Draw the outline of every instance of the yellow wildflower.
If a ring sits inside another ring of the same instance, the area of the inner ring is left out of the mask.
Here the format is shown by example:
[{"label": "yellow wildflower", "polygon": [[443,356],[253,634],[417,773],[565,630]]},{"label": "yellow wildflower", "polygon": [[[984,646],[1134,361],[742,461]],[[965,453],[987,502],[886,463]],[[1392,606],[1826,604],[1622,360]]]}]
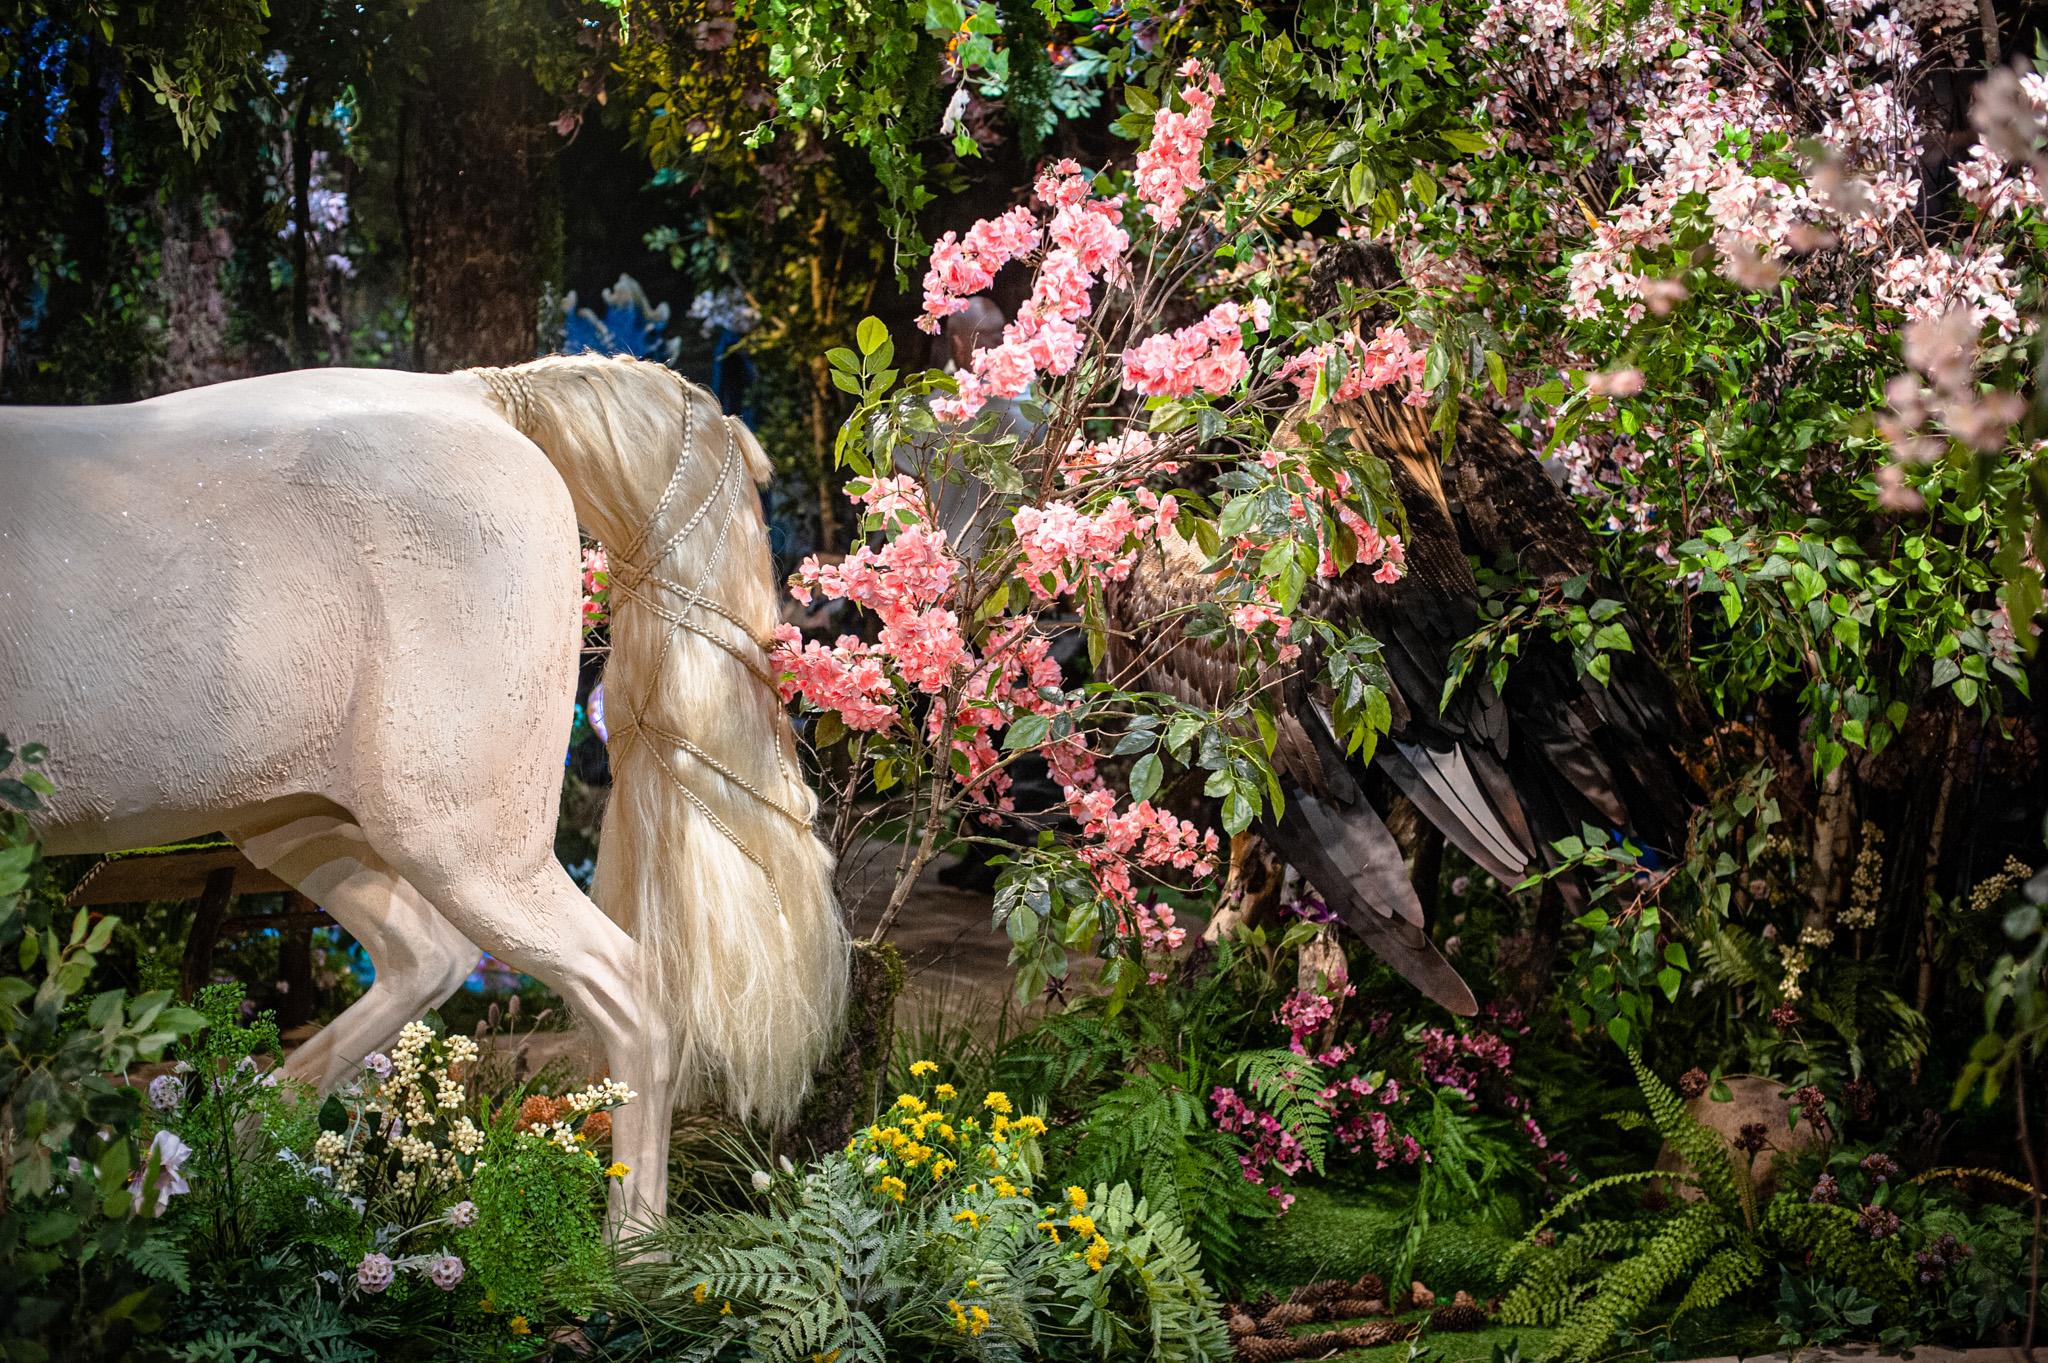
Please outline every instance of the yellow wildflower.
[{"label": "yellow wildflower", "polygon": [[693,1290],[693,1300],[700,1305],[706,1300],[708,1292],[708,1282],[700,1282]]},{"label": "yellow wildflower", "polygon": [[1038,1222],[1036,1228],[1045,1231],[1051,1236],[1053,1243],[1060,1244],[1060,1238],[1058,1226],[1050,1220]]},{"label": "yellow wildflower", "polygon": [[982,1218],[978,1213],[970,1209],[964,1209],[954,1215],[952,1219],[955,1223],[966,1222],[973,1228],[978,1228]]},{"label": "yellow wildflower", "polygon": [[991,1186],[1000,1196],[1007,1198],[1018,1196],[1016,1186],[998,1175],[990,1180]]},{"label": "yellow wildflower", "polygon": [[901,1179],[892,1175],[884,1177],[874,1190],[891,1197],[899,1203],[903,1201],[907,1186]]},{"label": "yellow wildflower", "polygon": [[615,1162],[604,1171],[607,1177],[622,1179],[630,1172],[630,1167],[621,1162]]},{"label": "yellow wildflower", "polygon": [[1082,1236],[1092,1236],[1097,1232],[1093,1219],[1080,1213],[1067,1218],[1067,1225]]},{"label": "yellow wildflower", "polygon": [[1110,1243],[1098,1235],[1090,1246],[1086,1253],[1086,1262],[1092,1271],[1100,1272],[1105,1266],[1107,1258],[1112,1251]]},{"label": "yellow wildflower", "polygon": [[943,1157],[934,1161],[931,1170],[931,1176],[935,1179],[940,1179],[957,1167],[957,1163]]},{"label": "yellow wildflower", "polygon": [[965,1311],[957,1300],[949,1300],[948,1306],[953,1318],[956,1332],[964,1333],[969,1329]]},{"label": "yellow wildflower", "polygon": [[939,1127],[940,1134],[943,1139],[950,1142],[956,1141],[956,1134],[954,1128],[949,1124],[941,1123]]},{"label": "yellow wildflower", "polygon": [[1044,1120],[1034,1115],[1027,1115],[1016,1120],[1013,1126],[1014,1130],[1030,1137],[1042,1136],[1047,1129]]},{"label": "yellow wildflower", "polygon": [[957,1097],[957,1090],[950,1084],[941,1083],[934,1089],[935,1097],[942,1101],[949,1101]]},{"label": "yellow wildflower", "polygon": [[1072,1207],[1077,1211],[1085,1208],[1088,1200],[1086,1191],[1078,1186],[1069,1186],[1065,1192]]},{"label": "yellow wildflower", "polygon": [[983,1106],[1000,1114],[1009,1114],[1012,1110],[1012,1105],[1006,1094],[1000,1091],[992,1091],[985,1096]]},{"label": "yellow wildflower", "polygon": [[920,1099],[908,1094],[901,1094],[895,1103],[897,1107],[913,1113],[925,1111],[926,1104]]},{"label": "yellow wildflower", "polygon": [[971,1308],[972,1323],[969,1327],[969,1333],[977,1337],[983,1332],[990,1322],[990,1315],[985,1309],[978,1305]]},{"label": "yellow wildflower", "polygon": [[512,1318],[509,1324],[510,1331],[516,1335],[527,1335],[532,1332],[526,1316],[520,1315]]},{"label": "yellow wildflower", "polygon": [[732,1314],[732,1305],[730,1301],[726,1301],[723,1305],[720,1314],[722,1316],[727,1316]]},{"label": "yellow wildflower", "polygon": [[910,1065],[910,1072],[915,1077],[921,1077],[926,1074],[935,1073],[938,1068],[937,1064],[928,1060],[921,1060]]}]

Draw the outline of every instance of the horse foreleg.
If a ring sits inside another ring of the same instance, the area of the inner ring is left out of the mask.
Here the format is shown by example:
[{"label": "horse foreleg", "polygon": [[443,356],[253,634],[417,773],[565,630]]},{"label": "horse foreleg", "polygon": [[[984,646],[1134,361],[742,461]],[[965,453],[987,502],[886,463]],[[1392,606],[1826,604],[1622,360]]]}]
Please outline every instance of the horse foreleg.
[{"label": "horse foreleg", "polygon": [[290,1056],[283,1069],[287,1076],[313,1084],[323,1093],[350,1078],[369,1052],[390,1048],[403,1026],[450,997],[476,965],[481,952],[372,849],[358,826],[322,815],[298,820],[277,829],[236,838],[252,862],[273,872],[313,899],[364,946],[377,972],[366,994]]}]

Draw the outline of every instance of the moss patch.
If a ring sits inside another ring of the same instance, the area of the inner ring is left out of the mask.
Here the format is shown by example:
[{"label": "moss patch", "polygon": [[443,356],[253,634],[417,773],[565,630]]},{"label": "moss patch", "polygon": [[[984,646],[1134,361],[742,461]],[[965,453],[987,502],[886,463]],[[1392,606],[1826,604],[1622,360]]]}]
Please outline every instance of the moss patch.
[{"label": "moss patch", "polygon": [[[1295,1204],[1286,1215],[1258,1226],[1249,1237],[1242,1259],[1254,1282],[1245,1295],[1267,1287],[1282,1296],[1301,1284],[1331,1278],[1354,1279],[1367,1272],[1388,1276],[1400,1257],[1408,1226],[1406,1214],[1395,1202],[1371,1195],[1311,1187],[1299,1190]],[[1505,1229],[1476,1219],[1433,1224],[1425,1233],[1411,1274],[1447,1300],[1459,1289],[1482,1300],[1506,1287],[1495,1265],[1515,1238]]]}]

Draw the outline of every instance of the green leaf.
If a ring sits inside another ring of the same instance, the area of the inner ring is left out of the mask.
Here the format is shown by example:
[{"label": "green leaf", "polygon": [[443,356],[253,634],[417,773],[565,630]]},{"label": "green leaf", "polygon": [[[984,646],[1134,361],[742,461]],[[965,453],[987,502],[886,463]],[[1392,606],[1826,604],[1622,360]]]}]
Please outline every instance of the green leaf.
[{"label": "green leaf", "polygon": [[1141,802],[1149,800],[1159,787],[1163,774],[1163,766],[1156,753],[1147,753],[1133,765],[1130,782],[1130,793],[1133,801]]},{"label": "green leaf", "polygon": [[829,748],[846,737],[848,729],[838,711],[827,711],[819,715],[814,728],[814,743],[817,748]]},{"label": "green leaf", "polygon": [[864,317],[857,327],[856,338],[863,354],[874,354],[889,338],[888,327],[879,319],[872,316]]}]

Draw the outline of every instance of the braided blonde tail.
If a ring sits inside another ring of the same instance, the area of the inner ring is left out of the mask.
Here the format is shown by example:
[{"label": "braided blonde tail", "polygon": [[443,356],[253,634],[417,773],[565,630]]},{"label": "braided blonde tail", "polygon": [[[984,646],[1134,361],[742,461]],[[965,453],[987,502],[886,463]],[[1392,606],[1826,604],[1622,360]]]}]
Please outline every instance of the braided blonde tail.
[{"label": "braided blonde tail", "polygon": [[800,774],[793,734],[767,659],[778,607],[757,485],[771,472],[761,446],[739,421],[722,416],[714,398],[657,364],[580,356],[548,358],[510,370],[475,370],[506,417],[541,447],[568,484],[581,523],[607,545],[614,595],[605,690],[614,786],[600,844],[594,899],[642,945],[646,986],[674,1027],[685,1103],[710,1085],[738,1111],[778,1122],[792,1115],[842,1019],[847,983],[847,939],[831,886],[832,857],[811,830],[817,799]]}]

